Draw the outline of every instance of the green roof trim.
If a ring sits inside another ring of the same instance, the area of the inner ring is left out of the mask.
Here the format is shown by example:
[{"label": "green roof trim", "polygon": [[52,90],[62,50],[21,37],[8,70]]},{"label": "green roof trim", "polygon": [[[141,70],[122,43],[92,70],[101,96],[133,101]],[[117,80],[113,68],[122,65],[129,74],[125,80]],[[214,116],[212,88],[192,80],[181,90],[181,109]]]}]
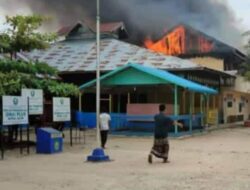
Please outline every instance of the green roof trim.
[{"label": "green roof trim", "polygon": [[110,86],[123,85],[127,86],[128,85],[149,85],[160,84],[169,83],[164,80],[153,76],[152,75],[148,75],[134,68],[129,68],[115,74],[111,77],[108,78],[102,82],[100,83],[103,85]]},{"label": "green roof trim", "polygon": [[[191,91],[208,94],[217,94],[218,92],[217,91],[213,89],[194,82],[180,77],[166,71],[150,67],[146,67],[138,64],[130,63],[128,64],[108,73],[101,76],[100,79],[101,85],[106,86],[116,86],[121,85],[125,86],[132,85],[145,85],[168,84],[174,84],[181,87],[186,88]],[[93,80],[80,86],[80,90],[83,90],[90,87],[95,86],[96,83],[96,79]]]}]

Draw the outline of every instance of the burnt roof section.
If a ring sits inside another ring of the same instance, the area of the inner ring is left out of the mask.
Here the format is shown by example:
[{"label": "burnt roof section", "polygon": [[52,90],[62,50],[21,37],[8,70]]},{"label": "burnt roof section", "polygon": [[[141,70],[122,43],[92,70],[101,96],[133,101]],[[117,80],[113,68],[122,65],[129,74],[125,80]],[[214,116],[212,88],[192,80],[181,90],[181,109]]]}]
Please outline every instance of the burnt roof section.
[{"label": "burnt roof section", "polygon": [[[164,36],[166,36],[170,34],[176,29],[179,27],[184,27],[185,29],[185,46],[186,52],[178,55],[179,56],[183,58],[191,57],[196,56],[212,56],[220,58],[223,58],[228,57],[233,55],[240,59],[242,61],[246,60],[246,55],[236,48],[233,47],[211,36],[207,35],[207,34],[196,29],[188,25],[184,24],[178,24],[167,32]],[[201,38],[204,43],[204,41],[210,44],[212,48],[211,49],[210,51],[201,51],[199,48],[199,38],[200,40]]]},{"label": "burnt roof section", "polygon": [[[86,33],[90,33],[89,34],[88,36],[95,37],[96,29],[96,25],[93,21],[89,20],[85,20],[83,21],[79,21],[75,24],[70,26],[64,26],[57,31],[57,34],[60,36],[65,36],[67,40],[68,39],[71,39],[72,35],[72,34],[76,34],[78,32],[82,33],[83,32],[86,34]],[[106,23],[101,23],[100,25],[100,29],[102,36],[103,37],[109,35],[107,36],[112,36],[120,39],[124,39],[128,38],[128,34],[126,30],[125,26],[123,22],[110,22]],[[83,30],[82,31],[78,31],[81,30]],[[81,37],[84,38],[84,36]]]}]

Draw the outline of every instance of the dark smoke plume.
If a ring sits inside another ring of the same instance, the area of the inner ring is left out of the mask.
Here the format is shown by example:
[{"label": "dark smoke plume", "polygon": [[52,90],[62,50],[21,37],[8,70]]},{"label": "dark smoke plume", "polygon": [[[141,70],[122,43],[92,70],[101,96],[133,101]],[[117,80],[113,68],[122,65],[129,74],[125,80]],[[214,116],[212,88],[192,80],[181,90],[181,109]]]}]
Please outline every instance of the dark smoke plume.
[{"label": "dark smoke plume", "polygon": [[[130,41],[140,43],[145,37],[150,36],[155,39],[160,38],[163,32],[180,23],[184,23],[202,31],[232,45],[240,46],[241,32],[237,26],[238,22],[233,13],[226,4],[218,0],[101,0],[101,15],[102,21],[124,21],[125,24],[130,35]],[[56,23],[54,23],[52,28],[53,30],[57,27],[71,24],[86,17],[94,19],[96,11],[95,6],[95,0],[1,0],[0,7],[10,10],[13,14],[17,7],[29,7],[34,12],[44,14],[51,15]]]}]

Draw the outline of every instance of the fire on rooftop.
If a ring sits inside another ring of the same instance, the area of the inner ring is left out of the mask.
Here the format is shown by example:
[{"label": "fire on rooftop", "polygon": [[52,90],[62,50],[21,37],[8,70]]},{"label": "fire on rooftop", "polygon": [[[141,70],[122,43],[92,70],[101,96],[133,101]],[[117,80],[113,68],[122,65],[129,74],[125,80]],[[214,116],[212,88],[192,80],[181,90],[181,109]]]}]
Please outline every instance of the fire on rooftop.
[{"label": "fire on rooftop", "polygon": [[193,33],[187,30],[187,29],[184,25],[180,25],[165,35],[163,38],[156,42],[154,42],[149,38],[145,40],[145,47],[154,51],[163,53],[169,55],[179,55],[188,54],[194,52],[207,53],[211,51],[214,47],[214,45],[212,41],[208,40],[203,36],[201,35],[197,35],[197,33]]},{"label": "fire on rooftop", "polygon": [[150,49],[155,52],[162,53],[166,55],[172,55],[184,58],[193,57],[210,56],[222,59],[225,63],[225,69],[230,70],[237,69],[237,65],[245,59],[245,55],[237,49],[218,40],[210,36],[187,25],[181,24],[168,31],[160,40],[154,41],[149,37],[144,40],[144,46],[148,49]]}]

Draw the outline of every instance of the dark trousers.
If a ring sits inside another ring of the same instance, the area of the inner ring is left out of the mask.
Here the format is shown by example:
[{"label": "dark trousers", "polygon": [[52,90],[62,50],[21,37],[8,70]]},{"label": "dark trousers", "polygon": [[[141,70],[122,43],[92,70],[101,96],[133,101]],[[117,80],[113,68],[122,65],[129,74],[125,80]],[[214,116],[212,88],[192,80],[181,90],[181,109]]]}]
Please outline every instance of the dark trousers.
[{"label": "dark trousers", "polygon": [[18,125],[12,125],[14,126],[9,126],[8,129],[8,142],[11,143],[15,140],[17,140],[18,136]]},{"label": "dark trousers", "polygon": [[102,130],[100,131],[101,137],[101,147],[104,148],[105,148],[105,145],[107,141],[108,133],[110,131],[106,130]]}]

